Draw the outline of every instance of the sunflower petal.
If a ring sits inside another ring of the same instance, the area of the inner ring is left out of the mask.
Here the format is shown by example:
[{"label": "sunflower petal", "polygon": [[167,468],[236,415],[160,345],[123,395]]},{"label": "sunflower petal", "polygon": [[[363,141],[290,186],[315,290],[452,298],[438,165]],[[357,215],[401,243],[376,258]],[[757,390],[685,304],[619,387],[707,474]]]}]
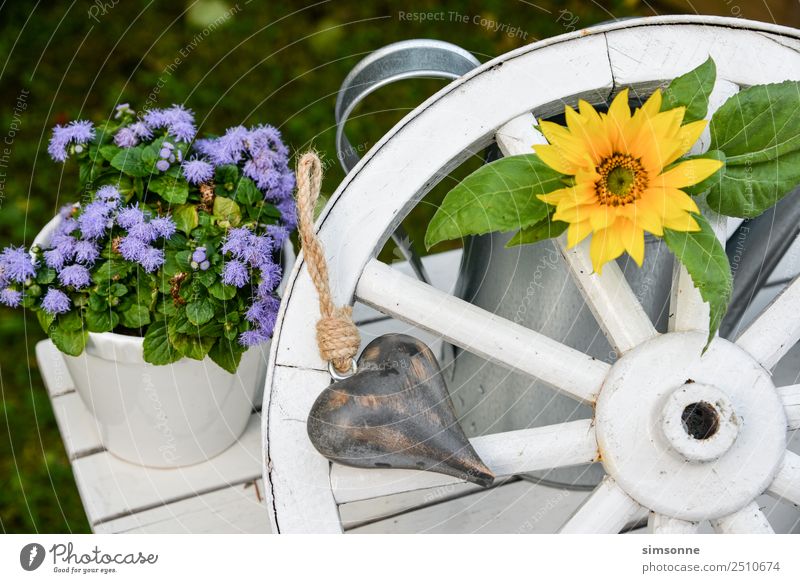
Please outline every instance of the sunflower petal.
[{"label": "sunflower petal", "polygon": [[691,214],[683,212],[683,214],[677,217],[664,217],[664,227],[677,231],[689,231],[693,232],[702,230]]},{"label": "sunflower petal", "polygon": [[602,273],[602,268],[607,262],[617,258],[624,251],[624,247],[616,230],[611,228],[595,232],[592,237],[590,248],[590,255],[594,270],[598,274]]},{"label": "sunflower petal", "polygon": [[618,230],[621,241],[626,251],[640,268],[643,264],[645,247],[644,246],[644,232],[633,223],[626,219],[621,219],[615,227]]},{"label": "sunflower petal", "polygon": [[665,164],[669,164],[673,162],[689,151],[699,139],[708,124],[707,120],[699,120],[685,125],[680,128],[674,142],[674,151],[664,160]]},{"label": "sunflower petal", "polygon": [[560,148],[547,144],[538,144],[533,146],[535,152],[546,165],[560,173],[568,175],[575,174],[577,167],[571,162],[564,155]]},{"label": "sunflower petal", "polygon": [[591,225],[589,221],[584,221],[582,222],[570,224],[567,233],[567,240],[568,248],[572,248],[583,240],[593,232]]},{"label": "sunflower petal", "polygon": [[723,161],[706,158],[697,158],[682,162],[658,176],[651,184],[655,186],[678,188],[687,187],[701,182],[713,174],[723,166]]}]

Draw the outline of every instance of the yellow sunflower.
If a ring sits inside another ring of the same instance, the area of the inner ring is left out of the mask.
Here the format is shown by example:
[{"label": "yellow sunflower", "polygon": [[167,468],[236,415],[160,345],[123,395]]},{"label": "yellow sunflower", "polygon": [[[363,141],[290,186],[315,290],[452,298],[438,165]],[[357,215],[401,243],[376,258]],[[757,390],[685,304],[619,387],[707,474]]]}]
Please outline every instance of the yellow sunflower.
[{"label": "yellow sunflower", "polygon": [[707,122],[703,120],[682,125],[685,108],[679,107],[660,112],[662,101],[661,90],[656,90],[643,106],[631,113],[628,103],[628,90],[623,90],[613,101],[607,113],[599,113],[586,101],[579,101],[579,111],[565,107],[567,128],[552,122],[541,121],[540,128],[550,144],[534,146],[534,150],[544,163],[560,173],[573,177],[573,185],[538,197],[556,208],[553,219],[569,223],[567,238],[569,247],[573,247],[591,234],[590,252],[594,270],[599,273],[605,263],[618,257],[625,251],[641,266],[644,256],[644,230],[661,237],[665,228],[680,231],[699,231],[700,227],[690,213],[700,213],[695,201],[680,189],[699,183],[714,174],[723,163],[712,159],[691,159],[665,169],[688,151],[700,136]]}]

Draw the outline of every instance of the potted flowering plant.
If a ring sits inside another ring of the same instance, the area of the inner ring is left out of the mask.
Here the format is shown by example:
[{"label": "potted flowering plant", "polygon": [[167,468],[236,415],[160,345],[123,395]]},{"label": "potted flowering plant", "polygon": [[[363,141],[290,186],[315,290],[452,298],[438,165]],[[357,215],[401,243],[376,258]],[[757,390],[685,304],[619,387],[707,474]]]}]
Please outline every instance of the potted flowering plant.
[{"label": "potted flowering plant", "polygon": [[232,127],[221,136],[197,139],[193,113],[179,105],[136,114],[127,104],[117,108],[114,119],[97,125],[85,120],[54,127],[48,151],[54,161],[76,160],[79,169],[78,202],[65,205],[29,248],[7,247],[0,255],[0,303],[33,310],[53,343],[65,356],[66,365],[86,406],[95,414],[105,447],[124,459],[153,466],[185,465],[201,461],[227,448],[244,430],[266,369],[260,346],[270,339],[279,304],[277,289],[282,277],[281,253],[295,224],[293,199],[294,177],[288,165],[288,151],[275,127]]}]

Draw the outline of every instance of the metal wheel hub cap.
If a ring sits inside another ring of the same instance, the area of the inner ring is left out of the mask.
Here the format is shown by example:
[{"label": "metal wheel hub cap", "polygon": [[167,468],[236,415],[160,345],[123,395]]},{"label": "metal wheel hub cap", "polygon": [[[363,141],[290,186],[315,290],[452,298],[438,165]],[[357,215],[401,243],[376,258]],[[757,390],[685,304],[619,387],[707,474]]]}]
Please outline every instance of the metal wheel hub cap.
[{"label": "metal wheel hub cap", "polygon": [[626,493],[646,508],[676,518],[691,521],[720,518],[742,508],[763,492],[772,481],[786,450],[786,419],[783,405],[768,372],[747,353],[733,343],[717,338],[703,355],[706,335],[699,332],[681,332],[662,335],[639,346],[625,355],[613,366],[602,387],[596,406],[596,427],[599,450],[604,467]]}]

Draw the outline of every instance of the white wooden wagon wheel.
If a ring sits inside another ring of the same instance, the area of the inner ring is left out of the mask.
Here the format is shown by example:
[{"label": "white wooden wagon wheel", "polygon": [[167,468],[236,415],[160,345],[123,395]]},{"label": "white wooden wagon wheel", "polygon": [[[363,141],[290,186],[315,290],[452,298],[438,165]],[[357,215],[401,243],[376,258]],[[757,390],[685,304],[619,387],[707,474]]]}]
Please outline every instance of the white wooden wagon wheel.
[{"label": "white wooden wagon wheel", "polygon": [[[433,332],[464,349],[544,381],[577,400],[595,405],[595,418],[474,438],[474,447],[498,477],[601,460],[608,475],[565,525],[561,532],[618,532],[643,507],[650,510],[650,528],[656,532],[694,532],[700,520],[710,520],[718,532],[772,532],[770,525],[754,501],[763,491],[800,505],[800,456],[786,451],[786,430],[800,428],[800,385],[774,388],[769,371],[800,337],[800,281],[796,280],[734,342],[717,338],[701,359],[709,316],[686,273],[676,268],[670,332],[658,335],[614,262],[607,264],[601,276],[593,275],[586,245],[561,253],[606,336],[622,357],[612,366],[488,312],[399,273],[374,258],[399,222],[440,178],[472,153],[496,140],[505,155],[527,153],[540,136],[532,128],[534,116],[550,116],[582,97],[597,104],[607,102],[623,86],[633,86],[642,94],[695,67],[711,55],[718,66],[718,81],[711,98],[713,109],[743,86],[800,78],[800,34],[795,30],[737,19],[680,16],[626,20],[542,41],[501,56],[452,83],[412,112],[375,146],[342,183],[317,223],[326,250],[336,302],[346,304],[359,300],[387,314]],[[313,330],[318,316],[316,295],[300,257],[291,275],[273,342],[264,403],[265,482],[275,532],[341,532],[338,504],[458,482],[444,475],[406,470],[361,470],[331,464],[314,450],[307,437],[305,421],[312,403],[331,379],[317,352]],[[686,407],[701,402],[701,421],[716,425],[716,432],[705,441],[688,434],[680,419]],[[722,235],[728,219],[716,217],[716,227]]]}]

